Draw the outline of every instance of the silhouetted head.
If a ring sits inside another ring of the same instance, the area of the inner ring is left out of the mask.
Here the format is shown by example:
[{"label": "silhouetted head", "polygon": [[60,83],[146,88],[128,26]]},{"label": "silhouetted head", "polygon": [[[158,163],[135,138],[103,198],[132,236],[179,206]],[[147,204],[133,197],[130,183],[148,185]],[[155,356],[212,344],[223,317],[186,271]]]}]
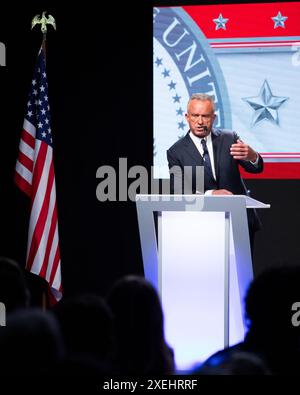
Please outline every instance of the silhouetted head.
[{"label": "silhouetted head", "polygon": [[217,353],[206,361],[199,367],[195,368],[190,374],[205,375],[270,375],[271,373],[267,367],[264,361],[257,355],[253,353],[249,352],[241,351],[226,352],[222,352]]},{"label": "silhouetted head", "polygon": [[174,367],[173,354],[169,347],[166,344],[164,337],[163,314],[159,297],[154,287],[144,278],[139,276],[129,275],[118,280],[111,289],[108,295],[108,302],[115,317],[118,346],[118,352],[120,362],[126,371],[122,373],[138,374],[155,373],[164,373],[172,371]]},{"label": "silhouetted head", "polygon": [[101,296],[92,294],[85,294],[77,296],[63,299],[54,306],[52,310],[59,322],[67,350],[71,354],[88,354],[105,361],[110,359],[114,351],[114,342],[115,342],[112,313],[106,302]]},{"label": "silhouetted head", "polygon": [[5,303],[6,312],[9,313],[19,308],[27,307],[29,304],[29,291],[26,282],[23,270],[15,261],[6,257],[0,257],[0,302]]},{"label": "silhouetted head", "polygon": [[292,266],[287,267],[280,267],[269,269],[253,280],[246,297],[246,316],[249,322],[249,330],[245,339],[245,346],[249,349],[259,353],[264,359],[274,374],[297,374],[299,370],[300,352],[300,333],[298,324],[294,325],[293,320],[293,316],[297,312],[293,310],[293,305],[300,302],[300,267]]},{"label": "silhouetted head", "polygon": [[36,308],[27,308],[18,310],[10,314],[7,319],[6,327],[1,328],[0,335],[0,341],[1,357],[0,366],[1,374],[10,375],[30,375],[49,374],[56,365],[64,356],[64,347],[59,327],[55,317],[49,312],[45,312]]},{"label": "silhouetted head", "polygon": [[140,339],[142,342],[142,337],[148,341],[159,343],[163,340],[164,336],[163,325],[163,314],[159,298],[157,293],[153,286],[146,280],[143,277],[131,275],[120,279],[114,285],[108,295],[108,302],[116,318],[117,324],[122,324],[122,331],[127,336],[134,339]]},{"label": "silhouetted head", "polygon": [[245,306],[246,312],[246,318],[248,319],[251,330],[275,333],[289,332],[290,334],[299,332],[292,324],[291,320],[292,316],[292,305],[296,302],[300,302],[300,267],[290,267],[281,267],[269,269],[257,277],[251,284],[247,293]]}]

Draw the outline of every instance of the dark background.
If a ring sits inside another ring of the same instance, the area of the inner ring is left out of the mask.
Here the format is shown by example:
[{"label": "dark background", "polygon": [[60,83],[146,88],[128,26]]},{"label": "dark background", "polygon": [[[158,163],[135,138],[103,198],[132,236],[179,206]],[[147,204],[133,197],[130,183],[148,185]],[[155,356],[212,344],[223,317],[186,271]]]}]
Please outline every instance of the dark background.
[{"label": "dark background", "polygon": [[[187,1],[141,1],[99,3],[96,10],[95,2],[84,1],[79,4],[60,4],[40,2],[23,5],[7,4],[2,8],[0,18],[0,39],[7,47],[7,66],[0,68],[1,89],[0,93],[1,107],[0,218],[1,223],[0,254],[14,258],[24,267],[25,262],[29,213],[29,201],[13,184],[14,169],[26,103],[34,66],[41,41],[41,33],[37,27],[31,32],[30,25],[32,17],[46,10],[56,18],[57,33],[50,27],[47,42],[47,69],[53,133],[63,285],[65,296],[84,291],[94,291],[104,294],[115,279],[127,273],[143,273],[135,204],[131,202],[99,202],[96,198],[96,188],[99,182],[96,178],[96,171],[99,166],[110,165],[118,169],[119,156],[128,158],[128,166],[143,165],[150,169],[152,156],[152,5],[188,4]],[[268,267],[286,263],[299,264],[300,248],[299,235],[300,211],[298,207],[300,198],[300,180],[252,180],[245,181],[255,198],[271,205],[271,209],[259,211],[264,227],[257,235],[254,259],[254,269],[255,275]],[[32,288],[37,294],[41,281],[33,275],[27,274]]]}]

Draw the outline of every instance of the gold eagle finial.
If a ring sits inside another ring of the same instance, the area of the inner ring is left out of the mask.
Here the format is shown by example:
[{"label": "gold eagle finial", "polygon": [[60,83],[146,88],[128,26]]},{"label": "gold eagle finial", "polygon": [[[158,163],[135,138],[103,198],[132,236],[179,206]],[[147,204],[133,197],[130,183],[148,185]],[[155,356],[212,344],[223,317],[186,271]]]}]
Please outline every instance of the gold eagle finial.
[{"label": "gold eagle finial", "polygon": [[38,24],[41,24],[41,30],[43,34],[46,34],[47,32],[47,25],[51,24],[56,31],[56,23],[54,18],[52,15],[48,15],[48,17],[46,17],[46,12],[48,11],[44,11],[42,14],[42,16],[40,19],[40,15],[36,15],[32,20],[31,24],[31,28],[32,30],[34,26]]}]

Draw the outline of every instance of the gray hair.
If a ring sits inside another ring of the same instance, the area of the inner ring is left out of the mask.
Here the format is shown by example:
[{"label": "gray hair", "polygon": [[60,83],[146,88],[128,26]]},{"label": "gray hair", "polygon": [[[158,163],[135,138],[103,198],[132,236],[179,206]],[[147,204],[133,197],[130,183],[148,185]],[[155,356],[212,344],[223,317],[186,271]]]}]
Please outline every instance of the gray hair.
[{"label": "gray hair", "polygon": [[192,94],[189,100],[187,106],[187,110],[189,106],[189,105],[192,100],[207,101],[211,102],[213,109],[214,112],[215,110],[215,103],[213,98],[214,97],[207,94],[197,93],[193,93],[195,94]]}]

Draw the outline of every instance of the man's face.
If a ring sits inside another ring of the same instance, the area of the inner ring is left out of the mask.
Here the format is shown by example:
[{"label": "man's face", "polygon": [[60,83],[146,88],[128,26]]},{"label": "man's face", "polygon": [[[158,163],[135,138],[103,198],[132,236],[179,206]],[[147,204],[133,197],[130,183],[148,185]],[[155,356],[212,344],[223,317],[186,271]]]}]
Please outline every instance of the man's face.
[{"label": "man's face", "polygon": [[207,100],[203,101],[195,99],[189,103],[188,110],[187,114],[185,116],[190,128],[191,132],[196,136],[200,138],[206,137],[211,131],[214,120],[216,116],[213,110],[213,106],[211,102]]}]

